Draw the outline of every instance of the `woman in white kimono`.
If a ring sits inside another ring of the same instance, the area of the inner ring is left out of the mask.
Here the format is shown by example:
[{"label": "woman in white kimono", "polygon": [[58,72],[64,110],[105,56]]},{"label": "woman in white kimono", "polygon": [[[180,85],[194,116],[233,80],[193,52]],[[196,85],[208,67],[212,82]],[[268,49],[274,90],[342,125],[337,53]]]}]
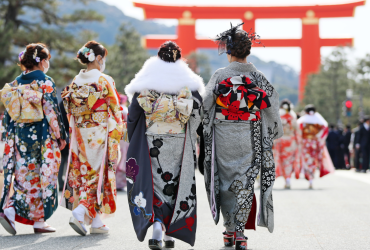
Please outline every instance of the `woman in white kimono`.
[{"label": "woman in white kimono", "polygon": [[296,113],[292,109],[292,105],[289,100],[285,99],[281,103],[279,112],[283,127],[284,133],[282,137],[275,141],[274,146],[274,155],[276,167],[276,177],[283,176],[286,182],[285,187],[286,189],[290,189],[291,185],[290,180],[292,174],[299,164],[298,145],[298,134],[297,117]]},{"label": "woman in white kimono", "polygon": [[261,180],[260,205],[258,225],[268,228],[271,233],[273,229],[273,210],[272,189],[275,178],[275,166],[272,152],[273,140],[282,136],[283,132],[279,114],[279,100],[278,93],[261,72],[251,63],[247,63],[247,57],[250,53],[252,43],[257,36],[253,33],[248,33],[242,30],[238,30],[239,25],[220,34],[216,40],[219,45],[219,54],[226,52],[230,64],[225,68],[218,69],[214,74],[206,87],[206,93],[204,97],[204,109],[203,132],[205,144],[205,157],[204,164],[206,189],[213,218],[217,225],[221,211],[225,225],[224,240],[225,246],[233,246],[235,238],[235,249],[247,249],[247,239],[243,233],[245,228],[254,229],[254,221],[255,213],[251,212],[255,204],[254,193],[254,186],[258,173],[261,172]]}]

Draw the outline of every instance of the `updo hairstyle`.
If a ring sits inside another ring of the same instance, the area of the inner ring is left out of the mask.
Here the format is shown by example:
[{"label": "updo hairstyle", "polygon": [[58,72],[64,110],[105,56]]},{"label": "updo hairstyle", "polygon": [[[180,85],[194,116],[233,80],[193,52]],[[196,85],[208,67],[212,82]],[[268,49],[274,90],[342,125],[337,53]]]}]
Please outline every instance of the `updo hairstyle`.
[{"label": "updo hairstyle", "polygon": [[166,62],[173,63],[180,59],[181,59],[182,55],[181,54],[181,49],[176,43],[171,41],[167,41],[161,45],[159,50],[158,53],[158,57],[162,60]]},{"label": "updo hairstyle", "polygon": [[291,102],[287,99],[285,99],[281,101],[280,108],[287,110],[289,113],[291,110]]},{"label": "updo hairstyle", "polygon": [[[42,43],[33,43],[28,45],[27,44],[25,51],[24,51],[22,56],[19,57],[19,61],[21,62],[17,65],[19,65],[23,71],[26,70],[31,70],[36,66],[38,66],[41,61],[45,59],[49,60],[51,57],[46,45]],[[41,59],[39,61],[39,62],[35,59],[37,58]]]},{"label": "updo hairstyle", "polygon": [[[101,44],[93,40],[88,42],[83,46],[89,49],[92,49],[95,55],[95,58],[99,55],[103,58],[108,55],[108,50]],[[89,61],[88,57],[87,57],[79,50],[78,55],[77,53],[77,58],[80,63],[84,65],[88,64],[93,62],[94,61]]]},{"label": "updo hairstyle", "polygon": [[313,104],[309,104],[305,106],[305,111],[308,115],[312,110],[315,114],[316,110],[316,109],[314,105]]},{"label": "updo hairstyle", "polygon": [[237,30],[233,38],[234,46],[229,46],[228,45],[227,50],[231,52],[230,55],[242,59],[246,58],[250,54],[252,43],[249,37],[247,32],[243,30]]}]

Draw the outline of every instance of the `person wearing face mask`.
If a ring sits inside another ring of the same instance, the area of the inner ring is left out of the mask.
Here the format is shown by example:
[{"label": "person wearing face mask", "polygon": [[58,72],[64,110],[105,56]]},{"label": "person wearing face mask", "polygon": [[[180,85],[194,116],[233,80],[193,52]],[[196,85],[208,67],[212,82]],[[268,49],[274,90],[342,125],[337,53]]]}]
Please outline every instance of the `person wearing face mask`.
[{"label": "person wearing face mask", "polygon": [[[55,83],[52,78],[46,75],[49,68],[51,55],[45,44],[29,44],[19,55],[19,65],[24,72],[12,82],[7,83],[1,91],[1,101],[6,109],[0,130],[5,145],[3,162],[5,183],[0,203],[0,222],[9,234],[16,234],[15,222],[32,225],[35,233],[51,233],[56,231],[46,223],[58,207],[58,198],[57,179],[60,162],[61,151],[65,146],[67,136],[57,102]],[[14,194],[10,195],[13,187]]]},{"label": "person wearing face mask", "polygon": [[76,232],[83,236],[87,234],[86,225],[91,225],[90,233],[108,233],[109,228],[104,225],[100,217],[101,213],[112,214],[116,211],[116,191],[115,170],[119,161],[120,141],[123,135],[123,122],[121,109],[114,81],[110,76],[102,73],[105,68],[105,59],[108,53],[107,48],[95,41],[89,41],[78,51],[77,58],[80,63],[86,66],[62,92],[62,97],[69,122],[70,132],[70,148],[63,193],[61,199],[61,205],[73,211],[69,223]]}]

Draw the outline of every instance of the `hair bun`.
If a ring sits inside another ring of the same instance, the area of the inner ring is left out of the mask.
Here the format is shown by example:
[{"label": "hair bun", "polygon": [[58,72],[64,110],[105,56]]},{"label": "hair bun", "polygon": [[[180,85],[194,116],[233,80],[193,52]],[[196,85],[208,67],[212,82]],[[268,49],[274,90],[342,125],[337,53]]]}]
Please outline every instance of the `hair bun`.
[{"label": "hair bun", "polygon": [[171,41],[166,41],[168,42],[163,43],[160,48],[158,52],[158,57],[162,60],[166,62],[171,62],[173,63],[180,59],[181,59],[182,55],[181,54],[181,49],[176,43]]}]

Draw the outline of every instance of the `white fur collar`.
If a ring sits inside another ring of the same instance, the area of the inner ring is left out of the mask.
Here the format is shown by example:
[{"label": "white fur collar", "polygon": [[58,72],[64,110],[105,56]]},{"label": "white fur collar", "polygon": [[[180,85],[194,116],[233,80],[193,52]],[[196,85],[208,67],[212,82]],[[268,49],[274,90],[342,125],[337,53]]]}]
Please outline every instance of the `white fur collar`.
[{"label": "white fur collar", "polygon": [[317,124],[322,125],[327,127],[328,125],[327,121],[317,112],[315,112],[315,113],[311,115],[312,114],[306,114],[299,118],[297,122],[299,123],[297,124],[304,124],[302,123],[311,124]]},{"label": "white fur collar", "polygon": [[157,57],[150,57],[144,64],[141,70],[137,73],[135,77],[125,88],[125,92],[131,101],[134,94],[142,91],[146,89],[154,90],[161,93],[175,94],[185,87],[188,87],[192,91],[198,91],[201,96],[205,91],[204,83],[202,78],[194,73],[183,60],[179,60],[174,63],[165,62]]}]

